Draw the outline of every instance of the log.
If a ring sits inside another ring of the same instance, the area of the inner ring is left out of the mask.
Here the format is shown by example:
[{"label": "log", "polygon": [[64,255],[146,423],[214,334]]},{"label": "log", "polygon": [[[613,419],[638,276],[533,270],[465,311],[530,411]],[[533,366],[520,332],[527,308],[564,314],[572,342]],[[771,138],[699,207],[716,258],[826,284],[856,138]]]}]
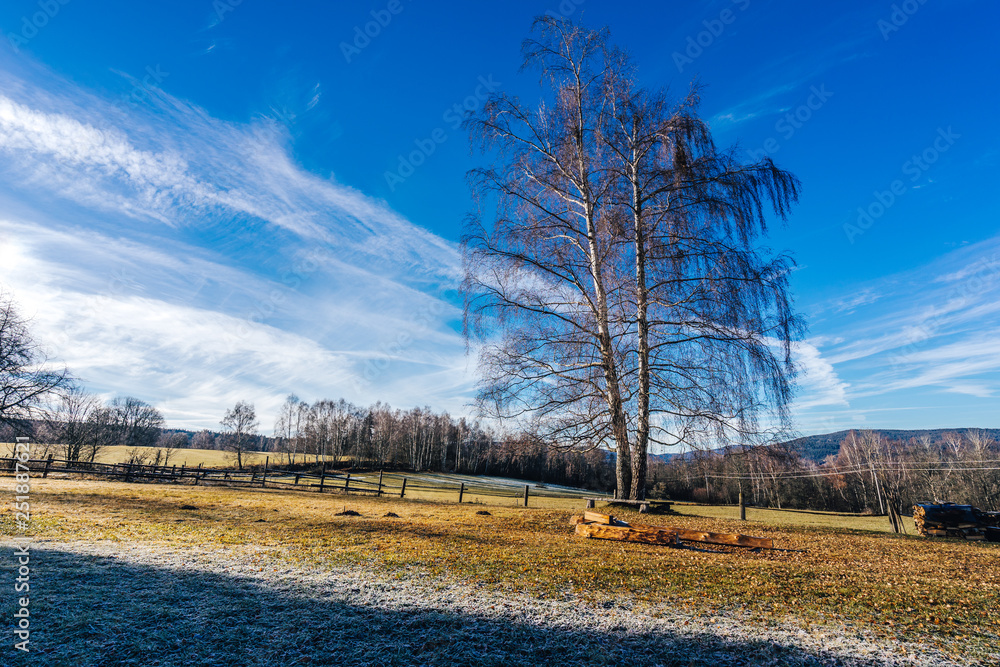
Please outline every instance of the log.
[{"label": "log", "polygon": [[[671,527],[665,529],[676,532],[681,540],[721,545],[757,548],[773,549],[773,539],[756,537],[738,534],[717,533],[684,529]],[[632,526],[636,528],[649,528],[645,526]]]},{"label": "log", "polygon": [[576,534],[589,538],[625,541],[672,546],[680,546],[677,533],[667,530],[658,529],[654,530],[623,526],[615,526],[593,523],[578,523],[575,529]]},{"label": "log", "polygon": [[602,525],[612,527],[624,527],[642,531],[666,531],[677,535],[680,540],[730,546],[773,549],[773,540],[769,538],[754,537],[740,534],[717,533],[679,528],[638,524],[630,524],[617,520],[613,516],[592,512],[585,512],[583,516],[577,515],[570,518],[571,525]]}]

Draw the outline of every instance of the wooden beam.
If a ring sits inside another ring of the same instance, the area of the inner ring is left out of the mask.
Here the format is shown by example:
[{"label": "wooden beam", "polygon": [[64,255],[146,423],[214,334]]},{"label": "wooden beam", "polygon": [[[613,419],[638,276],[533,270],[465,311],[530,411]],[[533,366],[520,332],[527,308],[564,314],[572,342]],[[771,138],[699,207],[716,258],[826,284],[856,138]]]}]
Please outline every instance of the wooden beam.
[{"label": "wooden beam", "polygon": [[615,526],[592,523],[578,523],[575,529],[576,534],[589,538],[603,539],[665,545],[670,546],[679,546],[678,536],[674,531],[657,529],[653,530],[622,526]]},{"label": "wooden beam", "polygon": [[584,522],[589,522],[608,525],[612,524],[613,518],[612,516],[590,511],[585,511],[583,515]]}]

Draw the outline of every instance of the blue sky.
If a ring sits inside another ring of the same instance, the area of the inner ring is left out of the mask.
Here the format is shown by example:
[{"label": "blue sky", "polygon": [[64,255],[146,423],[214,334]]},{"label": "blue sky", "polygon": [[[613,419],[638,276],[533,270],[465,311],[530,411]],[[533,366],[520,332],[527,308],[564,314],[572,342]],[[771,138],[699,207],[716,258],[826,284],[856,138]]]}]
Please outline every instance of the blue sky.
[{"label": "blue sky", "polygon": [[721,145],[738,143],[746,157],[767,154],[803,181],[803,196],[786,227],[775,226],[768,245],[795,255],[794,293],[810,331],[796,351],[803,373],[794,412],[801,433],[855,427],[1000,427],[1000,201],[995,196],[1000,160],[1000,136],[993,120],[1000,102],[1000,56],[995,35],[1000,6],[988,0],[812,3],[760,0],[616,3],[585,0],[488,4],[457,2],[291,2],[183,0],[167,3],[65,0],[6,0],[0,10],[0,280],[34,322],[35,334],[95,392],[134,394],[160,407],[172,427],[215,428],[225,409],[239,400],[254,401],[267,431],[285,394],[434,408],[467,415],[476,366],[461,337],[459,234],[471,202],[463,174],[478,163],[457,123],[456,108],[476,107],[491,89],[537,99],[538,77],[518,74],[519,46],[536,14],[567,13],[593,27],[610,26],[613,40],[633,53],[644,85],[667,85],[680,96],[695,78],[704,85],[702,109]]}]

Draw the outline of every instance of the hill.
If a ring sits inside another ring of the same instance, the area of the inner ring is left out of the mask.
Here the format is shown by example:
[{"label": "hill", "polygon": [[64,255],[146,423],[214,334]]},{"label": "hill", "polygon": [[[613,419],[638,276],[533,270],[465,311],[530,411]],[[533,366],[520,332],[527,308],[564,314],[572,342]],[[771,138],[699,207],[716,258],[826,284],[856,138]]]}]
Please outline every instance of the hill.
[{"label": "hill", "polygon": [[[805,458],[816,461],[821,462],[828,456],[838,454],[841,444],[850,431],[843,430],[832,433],[807,436],[795,439],[785,443]],[[980,429],[966,427],[962,428],[938,429],[870,429],[890,440],[929,439],[932,444],[941,444],[945,442],[947,435],[956,433],[963,434],[973,431],[984,431],[995,439],[1000,439],[1000,429]]]},{"label": "hill", "polygon": [[[827,456],[836,456],[839,452],[841,444],[850,432],[850,429],[831,433],[806,436],[782,443],[783,446],[789,447],[804,458],[821,463]],[[1000,440],[1000,429],[962,427],[945,429],[869,429],[890,440],[906,440],[927,438],[934,446],[943,444],[949,434],[965,434],[972,431],[983,431],[996,440]],[[650,459],[665,463],[675,458],[691,456],[691,453],[664,453],[662,454],[650,454]],[[610,463],[614,464],[613,454]]]}]

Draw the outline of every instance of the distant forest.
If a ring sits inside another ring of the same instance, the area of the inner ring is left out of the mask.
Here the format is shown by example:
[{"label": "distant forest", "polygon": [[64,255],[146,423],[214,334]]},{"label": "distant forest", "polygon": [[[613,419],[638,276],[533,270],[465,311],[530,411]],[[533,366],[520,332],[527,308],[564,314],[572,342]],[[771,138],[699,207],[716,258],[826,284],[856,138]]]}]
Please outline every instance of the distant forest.
[{"label": "distant forest", "polygon": [[[650,457],[646,496],[710,503],[737,504],[741,490],[747,503],[756,506],[886,514],[891,506],[904,515],[915,502],[940,500],[974,504],[983,509],[1000,510],[1000,429],[846,431],[807,437],[772,446],[722,449]],[[273,437],[250,431],[241,446],[242,451],[270,452],[273,464],[317,464],[326,457],[355,467],[438,471],[509,477],[574,486],[610,493],[615,491],[615,454],[599,448],[561,448],[524,434],[501,434],[479,424],[426,408],[396,409],[380,402],[364,408],[343,400],[322,400],[309,404],[289,396],[276,423]],[[17,431],[31,431],[38,442],[54,443],[58,455],[92,460],[101,446],[112,444],[158,446],[167,450],[193,448],[233,451],[233,432],[166,429],[153,409],[127,397],[91,413],[88,423],[57,420],[25,422]],[[0,426],[0,441],[13,441],[14,425]]]}]

